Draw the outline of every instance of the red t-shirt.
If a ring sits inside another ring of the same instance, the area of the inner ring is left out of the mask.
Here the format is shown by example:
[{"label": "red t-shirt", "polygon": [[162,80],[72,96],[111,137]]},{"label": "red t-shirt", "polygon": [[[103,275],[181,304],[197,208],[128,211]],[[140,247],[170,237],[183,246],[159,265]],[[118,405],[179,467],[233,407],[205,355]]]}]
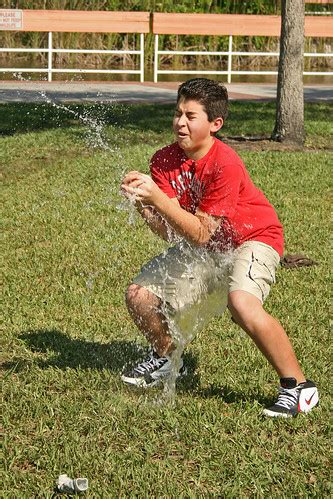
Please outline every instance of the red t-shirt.
[{"label": "red t-shirt", "polygon": [[165,147],[156,152],[151,161],[151,171],[152,177],[161,190],[171,198],[177,197],[181,207],[194,214],[197,208],[211,215],[222,218],[220,226],[214,234],[208,244],[209,249],[216,250],[224,250],[237,247],[246,241],[253,240],[265,243],[273,247],[281,256],[283,252],[283,229],[274,209],[262,192],[254,185],[242,161],[235,151],[219,140],[214,137],[214,143],[207,154],[197,161],[187,158],[183,150],[175,143]]}]

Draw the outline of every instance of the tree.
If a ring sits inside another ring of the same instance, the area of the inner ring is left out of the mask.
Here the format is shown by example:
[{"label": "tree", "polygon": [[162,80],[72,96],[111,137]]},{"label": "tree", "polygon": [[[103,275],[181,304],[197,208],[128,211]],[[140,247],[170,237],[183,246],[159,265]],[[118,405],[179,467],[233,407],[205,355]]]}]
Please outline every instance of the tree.
[{"label": "tree", "polygon": [[278,141],[288,142],[300,145],[304,143],[305,134],[304,129],[304,108],[303,85],[304,33],[304,0],[282,0],[281,5],[281,23],[280,52],[278,76],[276,117],[275,127],[272,135],[272,139]]}]

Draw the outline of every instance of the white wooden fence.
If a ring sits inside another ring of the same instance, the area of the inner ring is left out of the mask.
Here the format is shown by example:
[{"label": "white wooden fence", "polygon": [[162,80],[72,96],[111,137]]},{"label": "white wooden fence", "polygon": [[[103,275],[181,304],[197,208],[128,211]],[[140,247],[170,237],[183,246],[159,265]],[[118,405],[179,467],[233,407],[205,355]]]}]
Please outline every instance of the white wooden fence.
[{"label": "white wooden fence", "polygon": [[[0,30],[48,32],[48,43],[46,47],[36,48],[17,48],[1,47],[0,52],[13,53],[47,53],[47,66],[42,68],[30,67],[0,67],[0,73],[47,73],[48,81],[52,81],[52,74],[59,73],[131,74],[139,76],[140,81],[144,82],[145,62],[144,35],[151,32],[155,35],[154,51],[154,82],[158,81],[160,75],[172,74],[183,75],[203,74],[208,75],[227,75],[227,79],[230,84],[233,75],[275,75],[278,71],[261,71],[237,69],[233,68],[233,61],[235,56],[252,57],[279,57],[279,52],[239,51],[233,49],[234,36],[280,36],[281,16],[261,15],[187,14],[136,12],[32,10],[0,9]],[[133,33],[137,35],[139,48],[128,50],[66,49],[54,47],[53,36],[54,32]],[[73,68],[54,68],[54,55],[62,53],[80,54],[135,55],[139,57],[139,69],[125,69],[100,67],[95,69]],[[176,35],[185,37],[191,35],[228,36],[228,51],[165,50],[160,44],[160,35]],[[165,55],[172,56],[182,55],[199,56],[221,56],[226,58],[228,67],[224,70],[202,69],[191,70],[160,69],[160,58]],[[333,38],[333,18],[329,16],[305,16],[305,36]],[[333,57],[333,52],[319,52],[304,53],[304,57]],[[324,76],[333,76],[333,71],[305,71],[303,75]]]}]

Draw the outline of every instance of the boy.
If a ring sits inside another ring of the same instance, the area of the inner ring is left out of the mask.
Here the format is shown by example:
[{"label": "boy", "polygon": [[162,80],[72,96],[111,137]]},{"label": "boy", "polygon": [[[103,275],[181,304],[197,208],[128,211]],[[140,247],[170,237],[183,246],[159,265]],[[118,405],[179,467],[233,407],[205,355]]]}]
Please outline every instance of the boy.
[{"label": "boy", "polygon": [[[176,142],[158,151],[151,160],[151,177],[136,171],[129,172],[123,179],[122,188],[124,195],[135,200],[136,207],[151,229],[168,241],[175,241],[175,234],[187,242],[176,245],[144,266],[127,291],[126,300],[128,309],[135,323],[152,345],[153,352],[149,359],[122,376],[123,382],[145,387],[152,386],[171,374],[173,353],[176,346],[170,325],[172,314],[182,314],[190,304],[204,302],[213,291],[220,292],[223,304],[223,271],[220,264],[232,251],[233,259],[228,277],[227,304],[233,319],[250,336],[280,377],[279,395],[275,404],[263,412],[268,416],[291,417],[300,412],[308,413],[318,402],[318,390],[313,382],[305,379],[286,333],[278,321],[264,311],[263,304],[275,279],[275,272],[283,251],[283,229],[273,208],[263,194],[252,182],[241,160],[233,150],[215,137],[227,116],[228,97],[226,88],[220,83],[204,78],[194,78],[180,85],[173,125]],[[201,257],[204,250],[206,258]]]}]

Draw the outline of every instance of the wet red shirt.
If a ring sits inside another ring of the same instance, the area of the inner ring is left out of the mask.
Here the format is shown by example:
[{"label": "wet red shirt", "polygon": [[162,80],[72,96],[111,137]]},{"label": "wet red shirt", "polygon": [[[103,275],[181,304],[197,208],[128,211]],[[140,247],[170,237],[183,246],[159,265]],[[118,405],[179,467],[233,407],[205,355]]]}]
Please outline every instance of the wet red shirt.
[{"label": "wet red shirt", "polygon": [[197,161],[187,158],[183,150],[175,143],[165,147],[156,152],[151,161],[151,171],[152,177],[162,191],[172,198],[177,197],[181,207],[194,214],[197,208],[213,216],[222,217],[221,224],[208,243],[209,249],[222,250],[238,246],[246,241],[255,240],[271,245],[281,256],[283,252],[283,229],[274,209],[262,192],[254,185],[241,159],[234,150],[219,140],[215,138],[213,146],[205,156]]}]

